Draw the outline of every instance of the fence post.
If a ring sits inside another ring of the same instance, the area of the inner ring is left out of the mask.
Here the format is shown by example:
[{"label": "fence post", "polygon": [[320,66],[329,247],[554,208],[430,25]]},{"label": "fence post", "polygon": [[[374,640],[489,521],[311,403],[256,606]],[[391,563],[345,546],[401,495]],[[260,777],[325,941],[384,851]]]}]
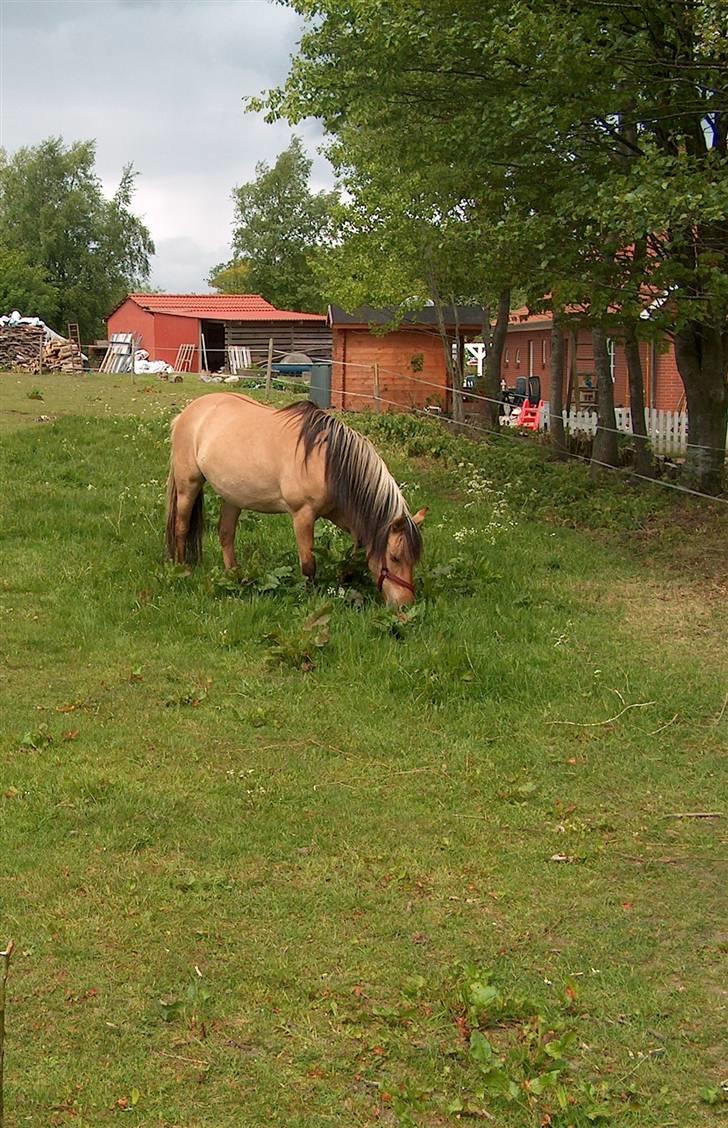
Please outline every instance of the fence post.
[{"label": "fence post", "polygon": [[379,373],[379,365],[377,361],[373,365],[373,392],[376,412],[381,413],[382,408],[381,401]]},{"label": "fence post", "polygon": [[4,1077],[4,1051],[5,1017],[6,987],[11,959],[15,944],[10,940],[5,950],[0,953],[0,960],[2,964],[0,968],[0,1128],[3,1128],[4,1118],[3,1083]]},{"label": "fence post", "polygon": [[266,371],[266,400],[270,401],[272,388],[272,372],[273,350],[274,339],[270,337],[268,344],[267,364]]}]

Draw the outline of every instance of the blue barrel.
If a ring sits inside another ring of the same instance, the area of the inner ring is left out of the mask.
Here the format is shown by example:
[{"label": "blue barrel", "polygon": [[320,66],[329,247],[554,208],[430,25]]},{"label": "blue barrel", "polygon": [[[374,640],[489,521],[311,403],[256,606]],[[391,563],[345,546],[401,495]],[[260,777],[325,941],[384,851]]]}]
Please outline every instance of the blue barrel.
[{"label": "blue barrel", "polygon": [[310,374],[310,384],[309,395],[311,400],[320,408],[327,409],[331,407],[331,383],[332,365],[328,362],[311,365]]}]

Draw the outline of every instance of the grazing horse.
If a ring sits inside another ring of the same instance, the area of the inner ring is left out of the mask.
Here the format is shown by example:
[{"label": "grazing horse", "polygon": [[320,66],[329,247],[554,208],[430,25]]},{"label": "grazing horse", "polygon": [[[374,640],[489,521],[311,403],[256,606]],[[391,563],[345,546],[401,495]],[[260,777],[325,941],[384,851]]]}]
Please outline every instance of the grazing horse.
[{"label": "grazing horse", "polygon": [[414,602],[413,568],[422,553],[420,528],[426,509],[411,515],[397,484],[370,441],[310,402],[300,402],[278,410],[236,393],[209,394],[192,401],[172,422],[170,471],[168,481],[166,543],[168,556],[179,564],[200,562],[203,527],[203,487],[206,480],[223,499],[218,531],[226,569],[237,567],[234,544],[236,527],[242,509],[266,513],[289,513],[292,519],[302,573],[313,581],[316,569],[313,545],[315,521],[323,516],[350,533],[357,545],[365,549],[369,568],[387,604],[399,606]]}]

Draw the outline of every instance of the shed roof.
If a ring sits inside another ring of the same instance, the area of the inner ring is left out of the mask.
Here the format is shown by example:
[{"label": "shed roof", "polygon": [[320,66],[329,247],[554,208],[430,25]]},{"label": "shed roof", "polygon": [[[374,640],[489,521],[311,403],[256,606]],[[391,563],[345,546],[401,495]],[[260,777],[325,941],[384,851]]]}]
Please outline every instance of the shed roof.
[{"label": "shed roof", "polygon": [[[394,307],[382,308],[363,306],[350,313],[335,305],[330,305],[328,315],[330,325],[366,327],[373,325],[382,325],[395,324],[437,327],[437,314],[434,306],[427,306],[420,309],[401,314]],[[447,329],[454,330],[457,324],[462,329],[481,331],[483,323],[483,311],[480,306],[444,306],[442,312]]]},{"label": "shed roof", "polygon": [[295,311],[279,310],[260,295],[252,294],[169,294],[130,293],[111,312],[109,316],[118,310],[125,300],[130,300],[147,312],[214,320],[237,321],[310,321],[322,324],[326,322],[326,316]]}]

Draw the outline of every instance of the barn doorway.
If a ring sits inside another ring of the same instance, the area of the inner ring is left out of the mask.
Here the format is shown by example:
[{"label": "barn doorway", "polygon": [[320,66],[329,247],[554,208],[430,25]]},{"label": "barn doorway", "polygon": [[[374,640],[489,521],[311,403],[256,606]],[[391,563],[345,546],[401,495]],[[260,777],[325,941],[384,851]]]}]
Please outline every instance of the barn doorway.
[{"label": "barn doorway", "polygon": [[224,321],[210,320],[203,320],[201,322],[201,347],[204,340],[204,348],[201,348],[202,362],[202,367],[211,372],[218,372],[224,368],[226,360],[225,345],[225,326]]}]

